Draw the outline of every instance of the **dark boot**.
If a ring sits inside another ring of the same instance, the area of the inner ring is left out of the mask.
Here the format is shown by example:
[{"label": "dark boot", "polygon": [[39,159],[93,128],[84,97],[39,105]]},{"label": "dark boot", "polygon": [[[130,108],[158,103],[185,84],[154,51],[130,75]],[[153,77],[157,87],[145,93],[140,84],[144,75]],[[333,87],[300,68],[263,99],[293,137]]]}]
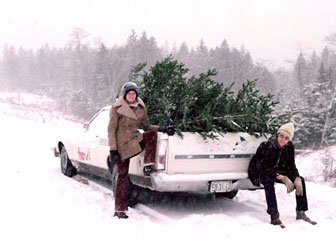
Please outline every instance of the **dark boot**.
[{"label": "dark boot", "polygon": [[146,167],[145,165],[143,171],[145,176],[150,176],[152,172],[153,174],[154,170],[154,169],[152,165],[147,165]]},{"label": "dark boot", "polygon": [[120,219],[127,219],[128,217],[125,212],[115,212],[114,215],[114,217],[118,217]]},{"label": "dark boot", "polygon": [[297,211],[296,219],[299,220],[303,220],[312,224],[312,225],[316,225],[318,223],[312,220],[308,217],[306,216],[305,211]]},{"label": "dark boot", "polygon": [[278,225],[282,227],[280,228],[284,228],[285,227],[283,223],[281,221],[279,217],[279,213],[272,213],[274,214],[270,214],[271,218],[271,224],[274,225]]}]

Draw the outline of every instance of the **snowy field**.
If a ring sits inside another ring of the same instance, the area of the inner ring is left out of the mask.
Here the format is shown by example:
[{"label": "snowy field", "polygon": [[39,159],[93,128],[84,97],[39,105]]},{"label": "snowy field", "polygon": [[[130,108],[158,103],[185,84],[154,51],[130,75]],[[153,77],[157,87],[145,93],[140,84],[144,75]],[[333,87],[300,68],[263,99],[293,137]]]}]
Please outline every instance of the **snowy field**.
[{"label": "snowy field", "polygon": [[0,101],[0,130],[1,162],[0,187],[1,191],[0,204],[0,239],[163,239],[248,239],[252,238],[261,239],[304,239],[329,238],[333,236],[336,223],[336,189],[334,183],[324,177],[326,172],[334,171],[330,164],[336,157],[336,147],[331,147],[322,151],[301,154],[297,159],[297,164],[301,174],[307,178],[307,188],[309,208],[307,215],[319,223],[314,226],[304,222],[295,220],[295,193],[287,194],[284,185],[276,185],[280,215],[286,226],[285,230],[269,224],[269,217],[266,213],[266,207],[263,191],[240,191],[233,200],[201,200],[194,195],[183,201],[179,200],[160,203],[153,203],[149,206],[166,215],[171,221],[164,223],[149,216],[136,208],[131,208],[128,213],[130,218],[126,220],[113,219],[114,205],[113,195],[104,192],[93,186],[84,184],[62,175],[59,165],[59,159],[54,157],[51,150],[57,134],[69,134],[69,129],[81,128],[79,124],[62,119],[55,115],[50,115],[44,112],[20,109],[12,104],[6,104]]}]

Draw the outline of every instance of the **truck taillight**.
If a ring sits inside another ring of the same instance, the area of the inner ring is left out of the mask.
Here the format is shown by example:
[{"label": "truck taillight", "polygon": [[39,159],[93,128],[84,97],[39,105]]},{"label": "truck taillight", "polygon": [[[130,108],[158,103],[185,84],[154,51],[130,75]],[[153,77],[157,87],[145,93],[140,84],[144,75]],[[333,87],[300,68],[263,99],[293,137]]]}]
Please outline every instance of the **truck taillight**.
[{"label": "truck taillight", "polygon": [[165,169],[166,159],[167,141],[162,139],[163,140],[159,141],[158,148],[157,154],[158,153],[156,160],[156,166],[157,170],[163,170]]}]

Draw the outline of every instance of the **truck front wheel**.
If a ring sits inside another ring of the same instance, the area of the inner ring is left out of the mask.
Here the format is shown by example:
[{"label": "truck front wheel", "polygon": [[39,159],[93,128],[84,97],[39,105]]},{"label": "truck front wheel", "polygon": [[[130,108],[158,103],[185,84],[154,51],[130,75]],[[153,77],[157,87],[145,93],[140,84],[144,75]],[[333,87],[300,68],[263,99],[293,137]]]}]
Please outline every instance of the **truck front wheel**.
[{"label": "truck front wheel", "polygon": [[61,170],[63,174],[69,177],[72,177],[77,174],[77,170],[73,167],[69,158],[66,150],[64,146],[61,147],[60,160]]}]

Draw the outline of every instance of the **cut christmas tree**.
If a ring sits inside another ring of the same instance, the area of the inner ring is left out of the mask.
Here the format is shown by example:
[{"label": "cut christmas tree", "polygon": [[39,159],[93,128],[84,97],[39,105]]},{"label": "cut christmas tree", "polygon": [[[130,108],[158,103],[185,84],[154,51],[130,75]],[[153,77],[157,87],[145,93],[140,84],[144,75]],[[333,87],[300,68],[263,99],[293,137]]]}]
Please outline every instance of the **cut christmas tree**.
[{"label": "cut christmas tree", "polygon": [[216,70],[210,70],[206,73],[202,73],[197,76],[192,76],[188,77],[188,69],[170,56],[159,62],[158,62],[147,71],[144,70],[145,64],[139,64],[133,68],[130,76],[130,80],[136,80],[140,90],[140,95],[146,104],[149,119],[151,123],[163,126],[173,126],[181,137],[183,132],[196,132],[205,137],[213,138],[218,134],[222,134],[228,132],[246,132],[257,137],[263,136],[274,133],[280,125],[281,117],[272,115],[273,109],[278,103],[272,100],[273,96],[271,94],[263,95],[256,88],[257,80],[249,81],[243,84],[240,90],[235,94],[231,89],[233,85],[226,87],[210,78],[216,75]]}]

